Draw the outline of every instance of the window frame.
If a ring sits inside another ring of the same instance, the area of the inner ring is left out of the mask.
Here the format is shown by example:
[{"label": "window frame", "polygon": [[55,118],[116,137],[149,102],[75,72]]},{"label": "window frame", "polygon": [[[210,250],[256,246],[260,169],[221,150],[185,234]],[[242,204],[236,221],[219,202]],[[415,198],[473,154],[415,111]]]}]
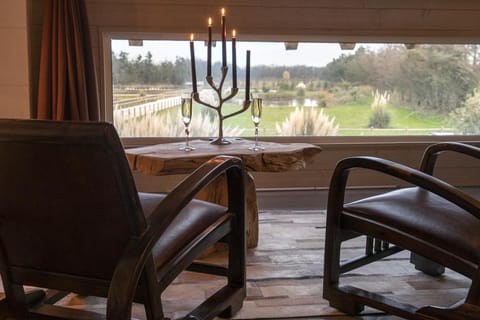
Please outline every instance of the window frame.
[{"label": "window frame", "polygon": [[[455,141],[469,143],[478,143],[480,140],[480,135],[450,135],[446,136],[422,135],[396,135],[394,136],[262,136],[261,139],[265,141],[291,143],[295,142],[308,143],[325,146],[365,145],[369,145],[373,147],[388,146],[400,146],[407,143],[412,144],[427,144],[446,141]],[[115,39],[171,40],[180,40],[185,39],[185,34],[173,33],[141,32],[110,32],[106,31],[102,33],[102,51],[103,59],[102,78],[104,98],[103,104],[105,121],[113,122],[113,106],[112,77],[111,70],[112,66],[111,53],[111,41]],[[126,147],[132,147],[162,143],[183,141],[183,137],[120,137]],[[441,44],[472,43],[461,38],[456,41],[452,41],[456,39],[449,38],[439,42],[439,38],[431,39],[425,38],[423,43]],[[377,39],[368,37],[359,39],[358,43],[371,43],[378,42],[387,43],[391,40],[391,43],[398,43],[398,39],[390,39],[387,38]],[[279,40],[281,36],[269,37],[264,37],[259,35],[244,41],[261,41],[284,42],[284,40]],[[328,39],[319,39],[297,40],[300,42],[331,42],[338,43],[345,42],[340,37],[338,40]],[[356,42],[349,38],[347,42]],[[199,37],[207,36],[199,33]],[[287,39],[287,41],[297,41],[292,39]],[[194,137],[197,138],[210,138],[208,137]]]}]

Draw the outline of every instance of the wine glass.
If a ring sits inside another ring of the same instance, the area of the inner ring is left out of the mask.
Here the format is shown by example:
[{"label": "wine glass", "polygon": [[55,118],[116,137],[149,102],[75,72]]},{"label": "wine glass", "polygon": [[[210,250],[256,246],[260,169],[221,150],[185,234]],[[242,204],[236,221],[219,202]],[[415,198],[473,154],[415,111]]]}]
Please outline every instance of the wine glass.
[{"label": "wine glass", "polygon": [[181,146],[179,150],[187,151],[186,152],[195,150],[195,148],[189,145],[189,136],[190,132],[189,129],[189,125],[191,121],[192,113],[192,98],[189,94],[189,96],[182,96],[181,99],[181,106],[182,120],[185,126],[186,141],[185,145]]},{"label": "wine glass", "polygon": [[255,144],[251,147],[249,147],[249,150],[257,151],[261,150],[265,150],[263,146],[259,145],[258,140],[258,126],[260,122],[262,114],[262,99],[260,98],[252,98],[251,111],[252,120],[255,126]]}]

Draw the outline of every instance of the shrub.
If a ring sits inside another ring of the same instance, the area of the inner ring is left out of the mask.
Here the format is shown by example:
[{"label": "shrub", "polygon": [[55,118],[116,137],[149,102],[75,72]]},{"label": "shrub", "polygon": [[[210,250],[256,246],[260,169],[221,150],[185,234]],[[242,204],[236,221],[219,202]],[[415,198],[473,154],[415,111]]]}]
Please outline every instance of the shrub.
[{"label": "shrub", "polygon": [[338,125],[335,125],[335,117],[330,118],[323,113],[323,109],[309,108],[296,108],[295,111],[291,112],[287,119],[280,124],[278,123],[275,124],[277,133],[283,136],[332,136],[337,134],[338,130]]},{"label": "shrub", "polygon": [[282,91],[286,91],[289,90],[289,84],[286,82],[281,82],[279,85],[279,89]]},{"label": "shrub", "polygon": [[316,93],[315,98],[317,99],[319,107],[328,107],[334,104],[335,100],[335,96],[331,93],[327,91],[321,90],[320,90]]},{"label": "shrub", "polygon": [[369,123],[369,127],[372,128],[388,128],[391,118],[390,120],[390,116],[388,113],[376,112],[372,112],[374,113],[370,116]]},{"label": "shrub", "polygon": [[475,91],[474,95],[467,99],[464,107],[458,108],[451,112],[450,115],[453,123],[457,130],[462,134],[480,134],[480,93]]},{"label": "shrub", "polygon": [[264,83],[263,82],[262,88],[262,92],[265,93],[269,92],[270,90],[268,86]]}]

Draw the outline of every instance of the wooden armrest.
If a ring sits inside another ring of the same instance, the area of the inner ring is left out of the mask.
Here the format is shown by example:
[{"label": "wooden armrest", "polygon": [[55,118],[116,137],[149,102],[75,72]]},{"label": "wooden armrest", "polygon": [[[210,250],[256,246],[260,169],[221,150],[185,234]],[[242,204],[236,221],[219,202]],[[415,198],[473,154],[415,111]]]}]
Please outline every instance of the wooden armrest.
[{"label": "wooden armrest", "polygon": [[338,163],[335,169],[331,180],[329,196],[328,202],[329,208],[339,212],[343,206],[345,190],[350,170],[354,168],[361,168],[373,170],[391,176],[395,177],[436,194],[462,208],[479,219],[480,219],[480,201],[465,193],[453,186],[437,178],[423,172],[395,162],[375,157],[351,157],[342,160]]},{"label": "wooden armrest", "polygon": [[[148,221],[147,229],[137,238],[131,240],[127,246],[121,259],[115,270],[108,294],[107,309],[107,315],[115,310],[115,314],[129,315],[138,282],[147,259],[155,244],[173,220],[186,205],[209,183],[221,175],[225,173],[227,177],[228,193],[228,208],[231,213],[242,212],[245,205],[244,185],[245,181],[245,174],[243,163],[240,158],[225,156],[219,156],[209,160],[178,184],[154,210]],[[236,219],[243,219],[243,216]]]},{"label": "wooden armrest", "polygon": [[434,169],[436,161],[439,155],[445,151],[449,151],[459,153],[470,156],[475,158],[480,159],[480,148],[470,145],[462,143],[452,142],[446,142],[444,143],[440,143],[429,146],[425,151],[423,155],[420,167],[420,171],[422,171],[431,175],[433,174]]}]

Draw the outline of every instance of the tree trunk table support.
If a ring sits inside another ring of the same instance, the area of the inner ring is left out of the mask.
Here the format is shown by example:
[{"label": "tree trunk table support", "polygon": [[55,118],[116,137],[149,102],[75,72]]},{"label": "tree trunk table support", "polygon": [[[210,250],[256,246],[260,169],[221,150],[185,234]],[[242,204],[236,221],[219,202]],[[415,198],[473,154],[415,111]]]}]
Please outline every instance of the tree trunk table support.
[{"label": "tree trunk table support", "polygon": [[[194,140],[189,143],[197,149],[187,152],[178,150],[180,143],[168,143],[128,149],[126,151],[127,157],[132,169],[147,175],[160,176],[158,175],[189,174],[206,161],[217,155],[239,156],[243,161],[248,171],[278,172],[285,171],[292,171],[304,169],[313,156],[320,152],[321,148],[312,144],[300,143],[283,143],[263,142],[259,143],[266,149],[261,151],[254,151],[247,149],[253,145],[253,141],[235,138],[230,145],[215,145],[203,140]],[[258,212],[255,186],[252,175],[247,174],[246,190],[247,204],[247,215],[246,219],[247,229],[247,248],[253,248],[258,245]],[[223,205],[227,205],[226,181],[223,177],[205,188],[198,198]]]}]

